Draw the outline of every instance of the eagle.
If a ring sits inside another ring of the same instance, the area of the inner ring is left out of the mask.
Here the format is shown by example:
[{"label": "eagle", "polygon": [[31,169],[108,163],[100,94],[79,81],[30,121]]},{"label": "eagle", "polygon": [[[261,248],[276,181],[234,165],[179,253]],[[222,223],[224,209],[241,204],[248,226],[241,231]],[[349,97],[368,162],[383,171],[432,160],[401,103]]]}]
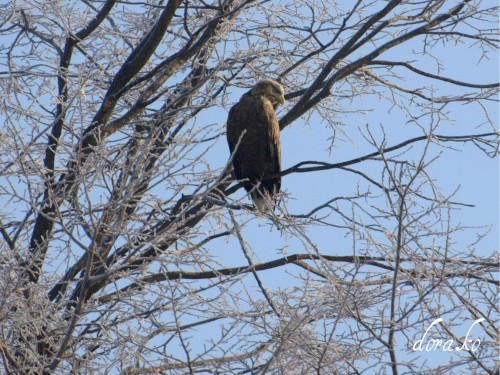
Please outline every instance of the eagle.
[{"label": "eagle", "polygon": [[227,122],[227,139],[230,151],[233,156],[232,161],[236,178],[242,180],[244,188],[249,192],[256,208],[261,212],[267,212],[270,203],[274,201],[276,194],[280,192],[281,181],[280,177],[273,176],[281,171],[281,153],[279,124],[275,114],[277,107],[285,102],[284,89],[280,84],[270,79],[265,79],[256,83],[256,85],[242,96],[239,102],[230,109]]}]

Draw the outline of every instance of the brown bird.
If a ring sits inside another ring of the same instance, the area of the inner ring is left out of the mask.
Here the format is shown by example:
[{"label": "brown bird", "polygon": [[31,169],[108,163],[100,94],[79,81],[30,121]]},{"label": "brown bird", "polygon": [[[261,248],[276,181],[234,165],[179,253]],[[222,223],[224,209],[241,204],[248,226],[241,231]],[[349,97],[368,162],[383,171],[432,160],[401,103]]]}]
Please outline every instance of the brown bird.
[{"label": "brown bird", "polygon": [[[285,102],[283,87],[278,83],[269,79],[260,81],[250,90],[241,97],[240,101],[230,109],[227,122],[227,138],[231,155],[234,151],[233,163],[235,175],[238,180],[244,180],[244,187],[250,194],[257,209],[262,212],[266,212],[274,200],[275,195],[280,191],[281,181],[280,177],[267,178],[281,171],[281,159],[280,130],[275,111],[279,105]],[[241,137],[243,131],[247,130],[245,134]],[[235,151],[238,141],[239,145]]]}]

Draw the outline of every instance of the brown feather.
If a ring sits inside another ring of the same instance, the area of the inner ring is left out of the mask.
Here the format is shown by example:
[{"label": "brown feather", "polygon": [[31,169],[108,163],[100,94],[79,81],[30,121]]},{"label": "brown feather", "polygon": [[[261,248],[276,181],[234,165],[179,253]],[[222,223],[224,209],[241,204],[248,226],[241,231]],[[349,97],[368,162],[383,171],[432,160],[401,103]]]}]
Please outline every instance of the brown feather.
[{"label": "brown feather", "polygon": [[229,112],[227,124],[227,139],[231,153],[233,153],[243,131],[246,130],[233,159],[233,164],[236,178],[240,180],[246,179],[244,186],[247,191],[252,191],[251,195],[257,207],[262,211],[262,199],[267,196],[272,200],[279,191],[281,184],[281,177],[268,178],[272,175],[281,172],[280,128],[275,113],[275,107],[284,102],[284,95],[282,87],[274,81],[265,80],[259,82],[253,89],[243,95],[239,102],[233,106]]}]

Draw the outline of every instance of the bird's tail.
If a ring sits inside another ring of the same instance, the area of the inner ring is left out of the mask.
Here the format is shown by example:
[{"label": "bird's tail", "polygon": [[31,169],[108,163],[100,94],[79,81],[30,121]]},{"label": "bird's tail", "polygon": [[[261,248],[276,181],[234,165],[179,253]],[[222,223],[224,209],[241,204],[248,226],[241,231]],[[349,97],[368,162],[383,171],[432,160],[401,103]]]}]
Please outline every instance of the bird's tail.
[{"label": "bird's tail", "polygon": [[250,192],[250,194],[252,199],[257,210],[263,213],[269,213],[273,211],[275,206],[275,196],[271,192],[266,190],[262,191],[256,187]]},{"label": "bird's tail", "polygon": [[251,193],[251,197],[257,210],[263,213],[267,213],[269,211],[269,207],[268,202],[269,198],[264,195],[259,191],[255,188]]}]

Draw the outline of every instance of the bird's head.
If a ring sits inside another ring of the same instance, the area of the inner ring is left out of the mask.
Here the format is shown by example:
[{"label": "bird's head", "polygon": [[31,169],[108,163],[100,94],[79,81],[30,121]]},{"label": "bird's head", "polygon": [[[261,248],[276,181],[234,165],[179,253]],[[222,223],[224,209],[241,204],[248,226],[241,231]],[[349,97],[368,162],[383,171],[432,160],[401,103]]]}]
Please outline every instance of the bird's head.
[{"label": "bird's head", "polygon": [[281,103],[281,105],[285,103],[284,90],[282,86],[274,80],[269,79],[265,79],[260,81],[249,91],[254,95],[262,95],[269,99],[275,110]]}]

